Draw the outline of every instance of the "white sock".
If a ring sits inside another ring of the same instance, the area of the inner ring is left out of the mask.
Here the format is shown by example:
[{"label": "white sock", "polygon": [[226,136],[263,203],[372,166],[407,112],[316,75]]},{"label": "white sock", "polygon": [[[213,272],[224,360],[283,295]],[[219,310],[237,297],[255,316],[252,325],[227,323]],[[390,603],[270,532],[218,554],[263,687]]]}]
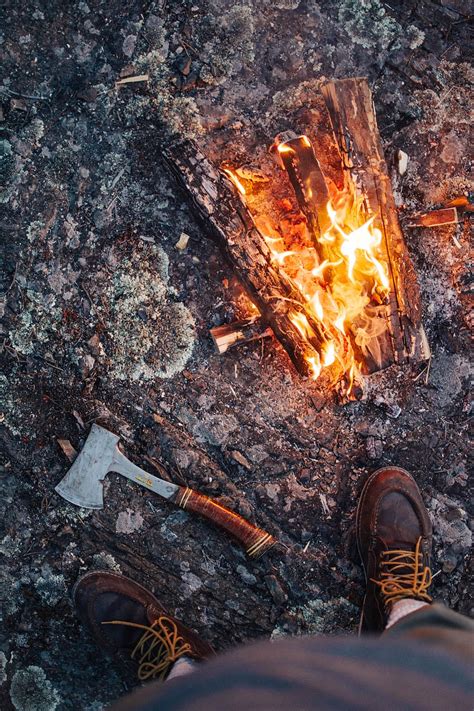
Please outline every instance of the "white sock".
[{"label": "white sock", "polygon": [[195,667],[197,663],[194,659],[186,656],[182,656],[174,663],[172,668],[166,680],[179,677],[193,672]]},{"label": "white sock", "polygon": [[388,629],[406,615],[419,609],[430,603],[428,603],[413,599],[408,598],[397,601],[393,604],[391,608],[385,629]]}]

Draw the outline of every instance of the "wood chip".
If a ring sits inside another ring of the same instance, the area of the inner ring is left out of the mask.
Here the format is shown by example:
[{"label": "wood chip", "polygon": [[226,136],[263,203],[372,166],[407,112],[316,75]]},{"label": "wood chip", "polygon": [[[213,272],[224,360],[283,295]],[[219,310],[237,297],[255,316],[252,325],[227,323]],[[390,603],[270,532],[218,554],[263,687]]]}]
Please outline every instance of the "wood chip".
[{"label": "wood chip", "polygon": [[319,495],[324,515],[329,515],[330,514],[330,510],[328,505],[326,496],[324,493],[320,493]]},{"label": "wood chip", "polygon": [[11,109],[16,110],[27,111],[28,109],[26,103],[23,99],[13,98],[10,101],[10,103]]},{"label": "wood chip", "polygon": [[123,85],[132,83],[145,82],[149,80],[149,74],[140,74],[142,75],[129,76],[116,81],[114,86],[118,87]]},{"label": "wood chip", "polygon": [[402,176],[406,173],[409,158],[407,153],[398,148],[397,155],[397,167],[399,175]]},{"label": "wood chip", "polygon": [[252,466],[251,464],[246,458],[246,457],[236,450],[234,450],[230,452],[230,454],[235,461],[236,461],[248,470],[252,470]]},{"label": "wood chip", "polygon": [[425,227],[429,228],[453,224],[457,224],[459,220],[457,208],[453,207],[451,208],[445,208],[434,210],[411,217],[409,222],[407,224],[408,227]]},{"label": "wood chip", "polygon": [[175,245],[175,248],[182,251],[186,249],[189,241],[190,237],[189,235],[183,232],[182,232],[178,241]]},{"label": "wood chip", "polygon": [[156,413],[153,413],[153,420],[158,424],[166,424],[167,422],[166,418],[163,417]]},{"label": "wood chip", "polygon": [[71,463],[75,460],[77,456],[77,452],[71,444],[69,440],[63,439],[58,438],[57,441],[63,452],[68,459]]},{"label": "wood chip", "polygon": [[74,410],[73,409],[72,414],[76,420],[82,430],[83,429],[86,427],[82,418],[76,410]]}]

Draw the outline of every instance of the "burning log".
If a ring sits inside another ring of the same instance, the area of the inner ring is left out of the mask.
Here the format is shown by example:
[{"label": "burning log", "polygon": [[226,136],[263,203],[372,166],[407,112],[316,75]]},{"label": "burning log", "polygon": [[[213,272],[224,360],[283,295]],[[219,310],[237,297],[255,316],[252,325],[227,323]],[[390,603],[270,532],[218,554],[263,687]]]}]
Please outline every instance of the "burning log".
[{"label": "burning log", "polygon": [[371,354],[379,370],[393,363],[416,362],[429,358],[430,352],[421,321],[421,305],[415,272],[403,239],[387,167],[384,157],[370,88],[365,78],[353,78],[328,82],[322,89],[339,151],[345,192],[354,192],[362,199],[367,218],[374,216],[373,224],[382,234],[381,248],[388,271],[389,286],[388,301],[384,309],[389,329],[380,335],[376,345],[380,352]]},{"label": "burning log", "polygon": [[317,239],[331,226],[327,210],[329,195],[327,183],[310,141],[306,135],[298,136],[293,132],[288,131],[275,137],[274,149],[287,173],[295,193],[300,208],[307,219],[309,228],[322,262],[328,256],[324,245]]},{"label": "burning log", "polygon": [[[169,167],[191,200],[197,216],[204,228],[218,243],[261,314],[289,355],[299,373],[306,376],[314,376],[315,372],[319,373],[321,357],[328,340],[320,325],[306,310],[304,300],[295,284],[278,268],[263,234],[259,230],[241,197],[244,190],[235,177],[231,180],[224,172],[217,170],[194,144],[188,142],[180,144],[173,150],[164,152],[164,157]],[[303,342],[301,335],[303,329],[308,340]]]}]

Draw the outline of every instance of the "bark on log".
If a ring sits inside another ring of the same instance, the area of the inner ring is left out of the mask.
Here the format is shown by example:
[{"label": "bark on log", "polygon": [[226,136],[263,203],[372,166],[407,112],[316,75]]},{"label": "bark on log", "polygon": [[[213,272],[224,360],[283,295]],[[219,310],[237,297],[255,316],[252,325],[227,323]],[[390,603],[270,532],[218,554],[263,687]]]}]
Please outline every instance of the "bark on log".
[{"label": "bark on log", "polygon": [[[365,78],[351,78],[328,82],[322,89],[333,128],[341,159],[341,164],[345,174],[346,188],[352,182],[358,192],[366,200],[367,212],[376,216],[374,223],[382,232],[384,257],[388,266],[391,285],[390,299],[387,309],[387,317],[390,329],[390,338],[393,357],[392,362],[402,363],[409,361],[415,362],[426,359],[431,355],[421,322],[421,308],[419,292],[414,268],[405,245],[399,222],[388,171],[383,152],[370,88]],[[390,365],[388,344],[381,344],[384,349],[384,366]]]}]

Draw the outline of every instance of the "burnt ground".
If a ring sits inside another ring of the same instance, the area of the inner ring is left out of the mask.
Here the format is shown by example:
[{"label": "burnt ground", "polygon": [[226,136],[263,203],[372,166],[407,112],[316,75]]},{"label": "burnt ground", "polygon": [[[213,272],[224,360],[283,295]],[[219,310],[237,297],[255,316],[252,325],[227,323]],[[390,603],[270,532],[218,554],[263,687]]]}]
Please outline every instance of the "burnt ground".
[{"label": "burnt ground", "polygon": [[[394,183],[401,217],[469,192],[469,29],[468,4],[456,0],[386,3],[375,0],[309,0],[170,2],[44,2],[8,3],[1,50],[5,70],[1,93],[2,232],[4,240],[3,412],[0,539],[3,621],[0,631],[0,706],[7,711],[98,710],[136,684],[131,670],[100,655],[78,624],[70,604],[70,589],[80,573],[99,568],[118,570],[151,588],[167,608],[222,650],[250,639],[300,633],[354,633],[364,589],[351,529],[356,498],[369,472],[392,461],[413,471],[420,485],[434,525],[434,598],[469,614],[468,559],[471,538],[468,516],[468,224],[434,229],[404,229],[407,243],[418,274],[432,359],[429,369],[392,368],[370,379],[364,401],[341,406],[323,384],[303,382],[283,352],[269,340],[216,356],[207,329],[234,317],[239,309],[228,266],[198,225],[160,160],[160,148],[180,135],[195,138],[208,152],[248,158],[250,146],[268,147],[276,132],[291,127],[299,110],[316,106],[322,77],[369,76],[388,157],[399,147],[409,155],[408,171]],[[103,511],[80,510],[59,498],[52,489],[70,466],[56,439],[67,439],[79,450],[94,420],[119,433],[130,459],[156,473],[165,467],[170,478],[211,493],[272,532],[287,546],[254,563],[220,531],[114,475],[110,476]],[[149,81],[116,87],[119,77],[148,73]],[[175,246],[183,231],[191,237],[184,252]]]}]

